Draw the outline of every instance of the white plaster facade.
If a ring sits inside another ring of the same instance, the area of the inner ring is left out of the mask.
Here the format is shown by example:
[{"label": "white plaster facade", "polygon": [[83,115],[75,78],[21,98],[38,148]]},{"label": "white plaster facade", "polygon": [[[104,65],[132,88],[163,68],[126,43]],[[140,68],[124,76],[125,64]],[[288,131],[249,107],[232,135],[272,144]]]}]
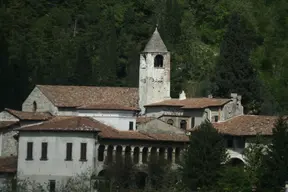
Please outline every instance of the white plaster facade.
[{"label": "white plaster facade", "polygon": [[[28,178],[37,182],[41,183],[45,183],[51,180],[55,180],[59,182],[64,181],[69,177],[91,170],[95,169],[95,156],[96,152],[95,143],[95,133],[69,132],[20,132],[19,142],[18,145],[19,149],[18,158],[18,167],[17,174],[20,179],[24,179]],[[87,143],[87,161],[80,161],[80,147],[81,143]],[[48,142],[48,147],[47,160],[40,160],[41,156],[41,148],[42,142]],[[27,142],[33,142],[33,160],[26,160],[27,154]],[[66,143],[72,143],[72,161],[65,161],[66,155]]]},{"label": "white plaster facade", "polygon": [[134,131],[136,128],[136,118],[135,113],[134,111],[114,110],[78,110],[78,115],[81,116],[91,117],[103,123],[113,127],[116,129],[123,131],[128,131],[130,127],[130,122],[132,122],[133,128]]}]

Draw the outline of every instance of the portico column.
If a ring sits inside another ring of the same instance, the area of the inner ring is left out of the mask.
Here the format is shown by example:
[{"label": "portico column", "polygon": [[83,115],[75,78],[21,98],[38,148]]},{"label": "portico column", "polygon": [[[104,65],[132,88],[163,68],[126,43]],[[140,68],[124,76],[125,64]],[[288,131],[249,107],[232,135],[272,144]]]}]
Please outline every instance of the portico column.
[{"label": "portico column", "polygon": [[139,147],[139,164],[143,164],[143,154],[142,156],[143,152],[143,148],[145,147]]},{"label": "portico column", "polygon": [[175,148],[172,148],[172,163],[175,164],[175,160],[176,152]]},{"label": "portico column", "polygon": [[[147,149],[147,162],[149,162],[151,154],[151,151],[152,147],[147,147],[148,151]],[[156,150],[156,152],[157,152],[157,151]]]},{"label": "portico column", "polygon": [[134,162],[134,150],[135,146],[131,146],[130,148],[131,148],[130,154],[132,162]]},{"label": "portico column", "polygon": [[167,160],[168,159],[167,157],[168,153],[167,155],[168,152],[168,149],[166,148],[164,148],[164,159]]},{"label": "portico column", "polygon": [[[112,149],[111,158],[111,162],[113,162],[115,154],[116,154],[115,147],[114,145],[111,145]],[[105,153],[107,153],[107,157],[108,157],[108,153],[109,145],[107,148],[107,152]]]}]

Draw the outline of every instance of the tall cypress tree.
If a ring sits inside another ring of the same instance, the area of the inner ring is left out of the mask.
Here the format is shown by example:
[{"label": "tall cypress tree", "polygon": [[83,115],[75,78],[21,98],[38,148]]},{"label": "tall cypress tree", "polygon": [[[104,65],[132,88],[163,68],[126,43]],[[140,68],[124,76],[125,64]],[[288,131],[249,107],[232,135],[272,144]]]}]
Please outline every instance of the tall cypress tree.
[{"label": "tall cypress tree", "polygon": [[254,110],[258,108],[261,102],[260,91],[260,84],[258,80],[256,71],[254,69],[249,60],[250,54],[253,49],[255,45],[255,37],[254,32],[250,30],[246,22],[241,18],[239,14],[233,13],[231,16],[229,24],[225,35],[220,48],[220,55],[215,67],[214,75],[211,80],[212,86],[212,91],[213,95],[221,97],[229,97],[231,92],[235,92],[242,95],[243,97],[242,101],[245,107],[250,110]]},{"label": "tall cypress tree", "polygon": [[206,121],[202,123],[198,129],[191,133],[189,146],[187,150],[184,154],[184,159],[181,169],[184,184],[192,191],[198,188],[208,187],[214,184],[219,177],[220,172],[219,172],[222,168],[222,163],[227,160],[227,156],[224,139],[222,135],[217,131],[209,121]]}]

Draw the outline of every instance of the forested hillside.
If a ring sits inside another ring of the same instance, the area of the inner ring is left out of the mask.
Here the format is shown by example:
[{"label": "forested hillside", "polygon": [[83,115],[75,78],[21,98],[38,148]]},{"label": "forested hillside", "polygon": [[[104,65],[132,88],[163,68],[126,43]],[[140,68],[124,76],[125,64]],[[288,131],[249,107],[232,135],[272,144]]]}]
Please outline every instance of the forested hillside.
[{"label": "forested hillside", "polygon": [[0,15],[0,77],[1,95],[0,108],[8,107],[20,109],[23,101],[36,84],[49,84],[111,86],[138,86],[138,76],[139,54],[149,39],[157,24],[162,37],[172,55],[171,65],[172,69],[172,96],[177,97],[179,92],[183,89],[191,96],[207,96],[210,92],[215,96],[226,96],[231,92],[236,92],[243,95],[243,101],[249,113],[260,114],[271,114],[286,113],[288,109],[288,42],[288,0],[254,0],[249,2],[244,0],[139,0],[44,0],[2,0]]}]

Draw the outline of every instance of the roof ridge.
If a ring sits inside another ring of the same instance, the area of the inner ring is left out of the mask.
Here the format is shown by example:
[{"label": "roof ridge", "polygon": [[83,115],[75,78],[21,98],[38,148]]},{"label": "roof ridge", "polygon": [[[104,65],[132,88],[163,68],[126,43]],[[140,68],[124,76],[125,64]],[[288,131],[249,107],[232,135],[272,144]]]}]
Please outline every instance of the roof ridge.
[{"label": "roof ridge", "polygon": [[124,87],[118,86],[94,86],[90,85],[92,86],[86,85],[60,85],[44,84],[36,84],[35,87],[40,87],[38,86],[42,87],[47,86],[64,87],[86,87],[91,88],[95,87],[94,88],[98,87],[105,88],[129,88],[138,89],[138,87],[130,87],[122,86]]}]

